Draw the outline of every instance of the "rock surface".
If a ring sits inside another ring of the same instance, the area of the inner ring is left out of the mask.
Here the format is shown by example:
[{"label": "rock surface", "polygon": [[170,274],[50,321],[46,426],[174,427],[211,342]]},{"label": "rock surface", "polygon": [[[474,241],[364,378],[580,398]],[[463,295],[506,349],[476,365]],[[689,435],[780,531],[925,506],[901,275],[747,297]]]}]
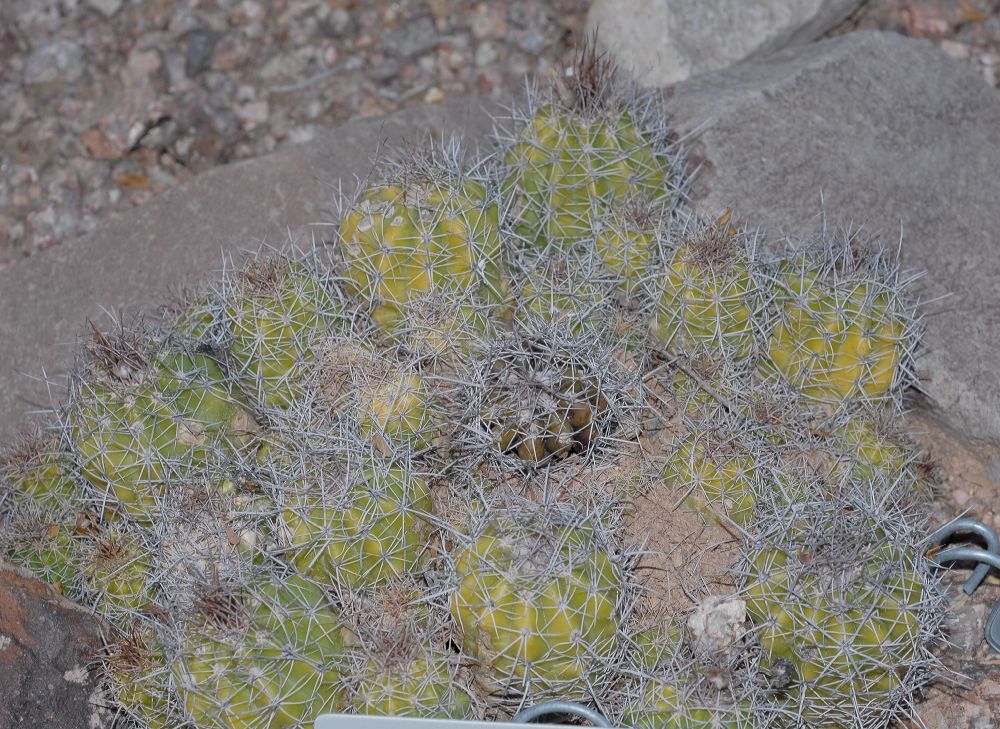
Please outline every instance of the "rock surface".
[{"label": "rock surface", "polygon": [[0,727],[64,727],[72,729],[100,726],[99,708],[95,699],[98,689],[96,677],[88,668],[103,646],[98,621],[87,610],[68,601],[24,570],[0,561]]},{"label": "rock surface", "polygon": [[[415,142],[429,131],[446,134],[461,131],[473,139],[485,138],[490,122],[480,100],[473,98],[409,110],[380,121],[357,121],[318,134],[311,142],[265,157],[218,168],[166,193],[148,205],[105,222],[91,235],[46,252],[0,274],[0,341],[8,343],[0,348],[0,441],[6,440],[24,424],[23,413],[60,402],[59,383],[66,373],[75,339],[89,319],[107,323],[107,312],[131,312],[163,303],[172,288],[201,279],[222,267],[222,253],[257,248],[262,241],[275,244],[312,235],[311,224],[335,221],[334,202],[341,180],[348,190],[355,175],[365,175],[381,140]],[[55,389],[36,378],[44,373]]]},{"label": "rock surface", "polygon": [[861,0],[595,0],[586,19],[588,32],[597,32],[600,44],[626,69],[632,70],[640,82],[651,87],[668,85],[699,74],[723,68],[753,55],[762,55],[789,46],[813,40],[844,19],[861,4]]},{"label": "rock surface", "polygon": [[1000,312],[1000,261],[996,232],[1000,227],[1000,96],[972,72],[928,43],[888,33],[860,32],[779,53],[764,61],[744,63],[719,73],[682,83],[670,92],[668,105],[681,132],[698,131],[691,144],[691,153],[705,161],[692,196],[707,213],[732,205],[765,229],[804,236],[818,229],[824,203],[829,223],[864,224],[870,232],[881,232],[886,243],[895,246],[902,230],[903,267],[927,273],[919,287],[926,302],[926,345],[917,363],[921,382],[942,420],[970,440],[1000,442]]}]

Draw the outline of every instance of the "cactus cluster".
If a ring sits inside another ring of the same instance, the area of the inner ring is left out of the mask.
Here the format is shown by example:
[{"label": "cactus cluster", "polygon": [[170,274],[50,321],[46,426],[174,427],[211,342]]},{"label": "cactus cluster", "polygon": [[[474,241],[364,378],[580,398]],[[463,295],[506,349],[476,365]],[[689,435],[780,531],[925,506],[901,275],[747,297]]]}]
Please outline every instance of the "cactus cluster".
[{"label": "cactus cluster", "polygon": [[[911,711],[916,690],[933,676],[942,597],[920,539],[927,494],[913,445],[894,429],[920,331],[903,275],[877,245],[856,235],[824,234],[814,243],[771,257],[757,251],[756,234],[727,210],[704,216],[686,207],[682,154],[671,142],[657,97],[633,90],[589,47],[570,71],[499,123],[494,151],[477,158],[450,142],[397,153],[340,201],[340,225],[322,245],[265,247],[155,322],[117,322],[112,331],[95,325],[80,347],[66,402],[56,410],[49,435],[11,447],[0,467],[0,546],[6,556],[94,609],[109,625],[108,651],[101,661],[109,700],[134,727],[307,727],[320,712],[341,711],[433,718],[502,719],[543,698],[577,698],[638,729],[880,726]],[[635,517],[639,497],[673,505],[702,540],[714,533],[739,546],[725,585],[681,584],[699,614],[720,597],[737,606],[729,640],[717,646],[683,622],[688,606],[654,609],[667,579],[639,569],[656,526]]]}]

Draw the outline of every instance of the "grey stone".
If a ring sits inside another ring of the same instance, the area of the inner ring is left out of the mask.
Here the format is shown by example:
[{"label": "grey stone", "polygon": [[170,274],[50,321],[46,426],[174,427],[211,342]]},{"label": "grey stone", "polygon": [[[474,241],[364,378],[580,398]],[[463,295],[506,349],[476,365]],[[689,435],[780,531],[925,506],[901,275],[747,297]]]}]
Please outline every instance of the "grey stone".
[{"label": "grey stone", "polygon": [[222,34],[213,30],[202,28],[198,28],[189,32],[186,39],[187,43],[185,55],[184,68],[187,78],[194,78],[203,71],[210,66],[215,47],[222,35]]},{"label": "grey stone", "polygon": [[669,94],[668,106],[681,133],[694,133],[690,152],[705,162],[692,194],[696,203],[708,213],[733,205],[756,225],[800,236],[815,233],[824,200],[829,220],[863,224],[894,247],[902,231],[902,262],[907,269],[928,272],[920,284],[926,312],[925,345],[917,364],[921,383],[941,419],[971,441],[1000,442],[1000,258],[997,240],[1000,218],[1000,97],[973,72],[924,41],[888,33],[864,32],[841,36],[678,84]]},{"label": "grey stone", "polygon": [[587,17],[587,33],[596,31],[601,46],[609,51],[622,67],[632,72],[640,83],[649,86],[665,86],[704,72],[720,69],[755,54],[765,54],[792,45],[811,41],[847,16],[861,4],[861,0],[595,0]]},{"label": "grey stone", "polygon": [[0,677],[0,727],[62,727],[66,729],[85,729],[107,725],[111,716],[100,709],[99,678],[93,668],[103,646],[101,625],[89,610],[74,604],[57,594],[54,589],[38,580],[28,572],[0,560]]},{"label": "grey stone", "polygon": [[949,640],[959,655],[968,656],[974,655],[977,649],[985,641],[985,628],[988,609],[987,605],[979,603],[971,603],[965,595],[961,594],[953,606],[954,618],[949,628]]},{"label": "grey stone", "polygon": [[50,83],[61,80],[67,82],[72,82],[80,78],[83,72],[84,49],[79,43],[66,39],[59,39],[34,50],[25,60],[23,71],[23,82],[28,85]]},{"label": "grey stone", "polygon": [[[272,155],[213,169],[163,194],[145,206],[105,221],[90,235],[37,254],[0,273],[0,385],[0,443],[18,431],[25,421],[24,411],[48,407],[62,398],[58,385],[67,371],[76,337],[85,331],[87,318],[106,326],[108,312],[152,310],[178,285],[212,278],[221,266],[223,253],[257,248],[260,242],[283,243],[290,234],[297,239],[328,235],[328,228],[311,224],[335,221],[334,196],[341,179],[347,189],[356,175],[365,174],[381,140],[415,142],[428,132],[447,134],[462,132],[471,140],[484,141],[491,125],[481,99],[458,99],[402,112],[382,120],[363,120],[320,131],[306,144],[289,146]],[[56,382],[51,393],[39,378],[43,375]]]},{"label": "grey stone", "polygon": [[732,649],[745,635],[747,614],[746,601],[737,598],[710,596],[699,603],[688,617],[686,625],[688,645],[697,657],[707,658],[728,654]]},{"label": "grey stone", "polygon": [[110,19],[120,10],[123,4],[123,0],[87,0],[87,4],[99,12],[105,17]]},{"label": "grey stone", "polygon": [[383,40],[383,45],[388,51],[402,58],[415,57],[433,49],[437,46],[440,36],[432,19],[424,16],[408,22],[389,32]]}]

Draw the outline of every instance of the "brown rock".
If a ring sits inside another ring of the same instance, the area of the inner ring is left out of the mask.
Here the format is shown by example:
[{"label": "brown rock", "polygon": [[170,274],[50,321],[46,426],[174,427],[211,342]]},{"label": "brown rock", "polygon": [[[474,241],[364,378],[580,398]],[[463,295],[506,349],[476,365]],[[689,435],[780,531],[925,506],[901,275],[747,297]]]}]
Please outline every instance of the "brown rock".
[{"label": "brown rock", "polygon": [[97,676],[90,668],[102,647],[101,627],[97,619],[85,609],[70,602],[26,571],[4,562],[0,562],[0,727],[58,727],[62,729],[87,729],[101,724],[100,711],[93,698],[99,691]]},{"label": "brown rock", "polygon": [[112,145],[105,134],[98,127],[93,127],[86,130],[82,133],[81,138],[90,153],[95,159],[102,160],[112,160],[119,159],[122,155],[123,150]]},{"label": "brown rock", "polygon": [[477,5],[473,13],[471,24],[471,30],[474,37],[479,40],[488,39],[503,39],[507,33],[507,24],[504,4],[495,2],[487,3],[483,2]]}]

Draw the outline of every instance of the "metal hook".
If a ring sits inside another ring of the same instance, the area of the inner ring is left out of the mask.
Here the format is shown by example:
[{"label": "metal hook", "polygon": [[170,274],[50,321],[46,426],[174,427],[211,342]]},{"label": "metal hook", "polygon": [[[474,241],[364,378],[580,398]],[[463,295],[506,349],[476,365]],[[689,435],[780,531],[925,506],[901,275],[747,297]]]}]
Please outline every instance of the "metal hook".
[{"label": "metal hook", "polygon": [[569,701],[550,701],[534,705],[518,712],[510,721],[516,723],[528,723],[544,716],[557,715],[571,715],[589,721],[597,727],[605,729],[610,729],[611,724],[599,711],[578,703]]},{"label": "metal hook", "polygon": [[[976,547],[957,547],[943,550],[932,558],[940,564],[958,561],[976,561],[988,568],[992,567],[1000,570],[1000,554],[992,553]],[[993,649],[1000,653],[1000,602],[993,609],[987,622],[986,629],[986,640]]]},{"label": "metal hook", "polygon": [[[971,533],[980,537],[986,542],[987,550],[977,547],[961,546],[948,548],[932,556],[934,561],[942,565],[953,562],[974,562],[978,563],[971,577],[967,580],[963,589],[967,594],[971,594],[983,581],[991,567],[1000,570],[1000,538],[995,531],[981,522],[971,519],[957,519],[938,530],[930,536],[930,541],[939,545],[952,535],[963,533]],[[992,610],[986,625],[986,641],[995,651],[1000,652],[1000,602]]]},{"label": "metal hook", "polygon": [[[986,542],[986,551],[992,554],[1000,554],[1000,536],[988,526],[980,521],[969,518],[958,518],[941,527],[929,537],[929,541],[939,546],[950,537],[959,534],[975,534]],[[984,562],[980,562],[962,588],[964,592],[971,595],[981,584],[990,570],[990,565]]]}]

